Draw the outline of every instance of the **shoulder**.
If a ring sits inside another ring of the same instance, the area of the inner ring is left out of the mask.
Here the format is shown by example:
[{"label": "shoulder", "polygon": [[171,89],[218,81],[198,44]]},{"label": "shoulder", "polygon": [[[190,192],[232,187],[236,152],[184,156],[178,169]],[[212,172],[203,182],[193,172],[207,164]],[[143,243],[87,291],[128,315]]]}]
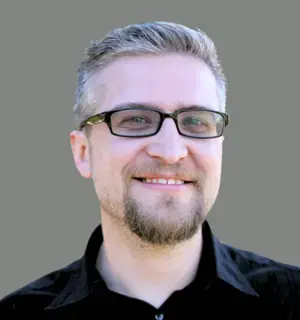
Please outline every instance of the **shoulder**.
[{"label": "shoulder", "polygon": [[227,249],[227,251],[230,255],[233,262],[248,281],[261,298],[270,301],[277,301],[281,303],[296,303],[300,305],[300,267],[293,265],[280,262],[275,260],[255,253],[250,251],[244,250],[225,244],[223,244]]},{"label": "shoulder", "polygon": [[0,301],[0,318],[9,316],[14,318],[19,315],[25,316],[30,311],[30,315],[37,314],[37,315],[45,309],[63,290],[71,278],[78,273],[81,260],[77,260],[62,268],[51,272],[6,295]]}]

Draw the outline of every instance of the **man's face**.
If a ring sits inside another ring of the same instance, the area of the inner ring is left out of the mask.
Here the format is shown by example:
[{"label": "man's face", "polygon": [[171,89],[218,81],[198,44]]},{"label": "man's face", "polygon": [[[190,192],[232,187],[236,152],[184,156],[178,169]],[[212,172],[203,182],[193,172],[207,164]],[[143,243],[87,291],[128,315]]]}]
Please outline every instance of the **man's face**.
[{"label": "man's face", "polygon": [[[91,129],[89,141],[82,138],[78,132],[72,132],[72,143],[74,152],[75,162],[80,173],[88,178],[90,169],[96,192],[101,204],[101,213],[111,217],[116,222],[129,229],[147,243],[162,245],[172,245],[190,238],[196,233],[216,199],[220,183],[222,156],[222,137],[211,139],[194,139],[179,135],[173,120],[169,118],[165,120],[160,131],[155,136],[140,138],[129,138],[113,136],[106,123],[95,124]],[[215,79],[209,68],[202,62],[194,57],[178,55],[169,55],[162,57],[155,56],[127,57],[121,58],[104,69],[94,80],[94,89],[97,113],[110,110],[120,104],[135,103],[156,105],[164,112],[171,112],[177,109],[197,105],[220,111]],[[182,184],[171,185],[143,182],[135,178],[181,177],[193,182]]]}]

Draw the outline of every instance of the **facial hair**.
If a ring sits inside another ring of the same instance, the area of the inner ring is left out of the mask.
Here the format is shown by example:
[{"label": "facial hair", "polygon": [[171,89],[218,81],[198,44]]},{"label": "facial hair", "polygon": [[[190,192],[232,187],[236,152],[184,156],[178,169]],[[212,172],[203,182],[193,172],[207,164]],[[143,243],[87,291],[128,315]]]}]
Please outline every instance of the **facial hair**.
[{"label": "facial hair", "polygon": [[[130,186],[125,184],[123,197],[124,211],[124,220],[125,224],[130,231],[135,234],[144,242],[152,245],[169,246],[173,246],[177,244],[190,239],[196,234],[206,217],[206,213],[202,187],[203,183],[204,175],[202,174],[196,177],[192,176],[195,181],[195,194],[189,203],[188,207],[184,207],[176,197],[170,195],[168,196],[163,195],[158,199],[156,206],[152,205],[146,206],[141,199],[137,199],[130,191]],[[174,213],[174,219],[167,219],[163,216],[159,217],[153,213],[166,210]],[[147,172],[158,172],[158,166],[148,167]],[[177,165],[171,172],[177,173],[185,171]],[[180,219],[175,215],[181,210],[186,210],[186,213],[179,215],[184,218]],[[145,170],[138,169],[141,172],[145,172]],[[168,172],[171,171],[169,166]]]},{"label": "facial hair", "polygon": [[[124,207],[125,223],[131,232],[135,234],[144,242],[154,245],[173,246],[179,243],[187,240],[193,237],[198,231],[200,226],[205,219],[205,215],[203,213],[203,205],[201,199],[195,199],[193,207],[189,208],[189,212],[186,218],[173,222],[169,222],[165,220],[154,217],[152,212],[153,208],[145,209],[143,205],[138,200],[131,196],[127,195],[124,199]],[[170,209],[176,211],[176,208],[171,204],[172,200],[168,203],[165,201],[166,206]]]}]

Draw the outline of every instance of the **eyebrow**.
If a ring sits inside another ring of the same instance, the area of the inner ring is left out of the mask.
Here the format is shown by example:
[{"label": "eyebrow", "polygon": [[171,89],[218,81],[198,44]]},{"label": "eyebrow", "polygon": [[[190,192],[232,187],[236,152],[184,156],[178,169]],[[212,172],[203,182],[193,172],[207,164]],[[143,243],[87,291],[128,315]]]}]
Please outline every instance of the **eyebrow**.
[{"label": "eyebrow", "polygon": [[[164,111],[162,108],[155,104],[151,102],[129,102],[127,103],[123,103],[116,105],[110,110],[109,111],[126,109],[129,108],[136,109],[145,108],[149,108],[158,111]],[[196,105],[189,105],[177,104],[175,110],[194,109],[207,110],[214,110],[214,108],[210,107],[210,106]]]}]

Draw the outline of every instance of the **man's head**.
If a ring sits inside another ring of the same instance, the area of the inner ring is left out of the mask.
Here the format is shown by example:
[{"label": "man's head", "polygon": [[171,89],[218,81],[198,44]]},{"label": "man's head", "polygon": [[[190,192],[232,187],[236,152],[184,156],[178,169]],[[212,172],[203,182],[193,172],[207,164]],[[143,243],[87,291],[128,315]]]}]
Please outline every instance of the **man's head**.
[{"label": "man's head", "polygon": [[[87,58],[82,62],[78,72],[78,84],[76,97],[75,114],[76,122],[81,129],[71,132],[71,143],[76,167],[83,177],[93,179],[96,192],[101,204],[101,212],[111,218],[117,225],[128,229],[147,243],[162,245],[172,245],[191,238],[197,231],[214,203],[218,193],[221,176],[223,130],[228,121],[224,113],[226,100],[226,81],[213,42],[201,30],[193,30],[178,24],[162,22],[151,22],[113,30],[102,41],[94,42],[87,52]],[[172,118],[162,116],[176,112]]]}]

